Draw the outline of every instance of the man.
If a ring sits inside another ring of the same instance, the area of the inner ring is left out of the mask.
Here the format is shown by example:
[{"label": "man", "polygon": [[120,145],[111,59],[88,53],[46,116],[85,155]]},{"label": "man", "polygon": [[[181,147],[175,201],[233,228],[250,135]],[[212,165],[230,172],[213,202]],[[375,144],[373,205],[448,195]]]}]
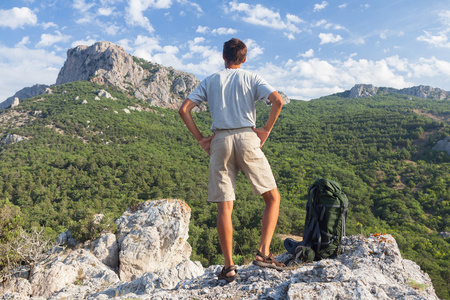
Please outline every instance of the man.
[{"label": "man", "polygon": [[[275,229],[279,214],[280,196],[269,163],[260,148],[267,139],[281,111],[283,103],[282,99],[278,92],[259,76],[253,73],[240,69],[242,63],[246,62],[247,46],[240,40],[234,38],[224,43],[223,54],[225,69],[211,75],[203,80],[181,105],[179,113],[188,128],[200,145],[210,156],[209,186],[208,201],[217,203],[218,207],[217,228],[225,264],[218,278],[231,282],[238,277],[236,268],[232,258],[232,238],[233,230],[231,217],[235,195],[235,184],[238,171],[242,170],[250,181],[255,194],[261,194],[265,202],[265,208],[262,219],[262,230],[260,246],[255,259],[253,263],[263,267],[270,267],[280,270],[284,269],[285,265],[276,261],[270,251],[270,245]],[[204,101],[208,101],[212,119],[212,136],[204,137],[197,127],[191,115],[191,110]],[[260,99],[268,99],[272,105],[269,117],[264,127],[255,129],[256,119],[255,102]]]}]

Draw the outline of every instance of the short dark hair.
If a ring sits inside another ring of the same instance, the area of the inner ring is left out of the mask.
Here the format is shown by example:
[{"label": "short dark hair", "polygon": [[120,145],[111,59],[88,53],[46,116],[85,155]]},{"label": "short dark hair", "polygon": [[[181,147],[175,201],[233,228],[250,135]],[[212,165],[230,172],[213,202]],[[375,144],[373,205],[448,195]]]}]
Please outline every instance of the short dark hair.
[{"label": "short dark hair", "polygon": [[236,64],[241,64],[244,60],[247,54],[247,46],[241,40],[236,38],[233,38],[228,41],[224,43],[223,50],[224,58],[226,62]]}]

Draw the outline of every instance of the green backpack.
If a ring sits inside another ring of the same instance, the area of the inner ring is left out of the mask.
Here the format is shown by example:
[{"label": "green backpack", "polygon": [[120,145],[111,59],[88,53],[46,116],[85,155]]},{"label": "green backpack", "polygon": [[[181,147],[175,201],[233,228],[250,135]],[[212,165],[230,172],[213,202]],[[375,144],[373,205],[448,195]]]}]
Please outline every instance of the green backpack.
[{"label": "green backpack", "polygon": [[317,261],[323,259],[336,257],[342,238],[345,234],[348,205],[348,199],[337,182],[319,178],[308,188],[308,199],[306,207],[306,214],[305,225],[302,242],[298,242],[292,239],[285,239],[284,244],[287,251],[295,256],[297,260],[308,262]]}]

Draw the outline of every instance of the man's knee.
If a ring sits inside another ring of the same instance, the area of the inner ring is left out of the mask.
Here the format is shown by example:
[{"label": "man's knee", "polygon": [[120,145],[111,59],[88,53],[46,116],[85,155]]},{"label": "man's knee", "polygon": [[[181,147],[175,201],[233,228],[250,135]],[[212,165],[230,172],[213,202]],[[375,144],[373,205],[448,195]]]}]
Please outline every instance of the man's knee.
[{"label": "man's knee", "polygon": [[276,204],[280,202],[281,198],[277,188],[275,188],[262,194],[263,198],[267,205],[269,203],[273,204]]},{"label": "man's knee", "polygon": [[221,215],[231,215],[231,214],[233,210],[233,201],[228,201],[224,202],[219,202],[217,203],[218,207],[218,214]]}]

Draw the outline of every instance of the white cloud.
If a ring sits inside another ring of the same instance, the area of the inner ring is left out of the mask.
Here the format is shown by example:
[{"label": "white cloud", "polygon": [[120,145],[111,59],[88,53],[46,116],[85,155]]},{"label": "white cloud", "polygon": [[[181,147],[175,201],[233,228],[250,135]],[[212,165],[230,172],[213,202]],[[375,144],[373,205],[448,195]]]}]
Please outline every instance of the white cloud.
[{"label": "white cloud", "polygon": [[84,1],[86,0],[74,0],[73,2],[73,6],[74,8],[82,13],[84,13],[91,9],[95,4],[96,3],[92,2],[88,4]]},{"label": "white cloud", "polygon": [[20,28],[24,28],[25,25],[33,26],[37,24],[37,17],[35,13],[27,7],[17,8],[19,7],[15,7],[8,10],[0,10],[0,27],[8,27],[12,29]]},{"label": "white cloud", "polygon": [[45,31],[46,30],[49,28],[54,27],[54,28],[58,28],[58,25],[52,22],[44,22],[42,23],[41,24],[41,25]]},{"label": "white cloud", "polygon": [[128,0],[128,5],[126,9],[126,20],[127,24],[135,26],[139,26],[144,28],[151,33],[154,29],[150,22],[148,18],[144,16],[144,12],[149,9],[153,8],[154,9],[166,9],[170,8],[172,4],[172,0]]},{"label": "white cloud", "polygon": [[97,40],[89,37],[89,36],[85,39],[79,40],[72,42],[71,46],[72,48],[76,47],[80,45],[83,45],[90,46],[97,42]]},{"label": "white cloud", "polygon": [[99,8],[97,12],[98,12],[98,15],[103,16],[109,16],[113,13],[114,9],[115,8],[107,7],[102,7],[100,8]]},{"label": "white cloud", "polygon": [[214,35],[229,35],[237,33],[237,30],[230,28],[226,28],[222,27],[220,28],[214,29],[210,32]]},{"label": "white cloud", "polygon": [[305,21],[298,17],[298,16],[290,14],[288,14],[287,13],[286,18],[289,22],[296,23],[304,23]]},{"label": "white cloud", "polygon": [[209,27],[207,26],[200,26],[200,24],[197,28],[196,32],[198,33],[205,34],[209,31]]},{"label": "white cloud", "polygon": [[24,36],[26,37],[23,37],[21,41],[14,46],[17,47],[21,47],[25,46],[25,45],[30,43],[30,39],[29,36]]},{"label": "white cloud", "polygon": [[327,7],[328,6],[328,2],[326,1],[324,1],[320,4],[315,4],[314,6],[314,10],[312,11],[316,12],[321,10]]},{"label": "white cloud", "polygon": [[341,8],[345,8],[349,5],[346,3],[340,5],[337,7]]},{"label": "white cloud", "polygon": [[60,42],[67,42],[71,37],[72,36],[62,34],[58,31],[55,31],[56,34],[55,35],[49,34],[42,34],[39,43],[35,46],[38,47],[47,47]]},{"label": "white cloud", "polygon": [[55,84],[58,73],[64,62],[65,58],[58,56],[53,52],[49,52],[43,49],[29,49],[23,46],[11,48],[0,46],[0,81],[2,84],[0,91],[0,102],[5,100],[19,90],[25,87],[34,85],[38,83],[43,84]]},{"label": "white cloud", "polygon": [[209,27],[205,26],[198,26],[196,30],[197,33],[206,34],[211,33],[209,34],[216,35],[232,35],[237,33],[238,32],[237,30],[232,28],[228,28],[222,27],[214,29],[211,30]]},{"label": "white cloud", "polygon": [[310,49],[304,53],[300,54],[301,57],[308,58],[314,57],[314,50],[312,49]]},{"label": "white cloud", "polygon": [[258,59],[264,52],[264,48],[260,47],[255,41],[251,39],[248,39],[243,42],[246,44],[248,52],[247,53],[247,57],[250,62]]},{"label": "white cloud", "polygon": [[301,19],[293,15],[289,14],[286,15],[286,20],[283,20],[278,12],[271,10],[260,4],[252,5],[245,3],[238,3],[237,0],[232,0],[234,1],[228,3],[227,11],[230,13],[240,13],[242,14],[241,18],[244,22],[255,25],[260,26],[267,27],[278,30],[283,30],[287,31],[284,35],[291,39],[294,38],[294,33],[299,33],[302,31],[292,23],[297,23],[301,22]]},{"label": "white cloud", "polygon": [[433,46],[443,48],[450,48],[450,43],[447,35],[449,31],[442,31],[437,34],[438,35],[433,35],[430,33],[426,31],[424,31],[425,35],[424,35],[417,37],[417,40],[420,41],[425,42]]},{"label": "white cloud", "polygon": [[334,43],[338,42],[342,40],[342,37],[339,35],[335,35],[331,33],[321,33],[320,32],[319,37],[321,40],[320,45],[330,43]]},{"label": "white cloud", "polygon": [[379,60],[356,59],[354,53],[344,60],[336,60],[328,61],[317,58],[306,58],[313,53],[312,49],[304,53],[303,58],[296,60],[291,59],[281,64],[266,63],[255,71],[261,75],[275,88],[282,91],[294,99],[312,99],[349,89],[358,83],[368,83],[380,86],[402,88],[423,84],[427,81],[436,83],[436,77],[441,85],[448,85],[450,81],[450,62],[440,60],[434,57],[430,58],[423,58],[413,61],[398,56],[394,56]]}]

